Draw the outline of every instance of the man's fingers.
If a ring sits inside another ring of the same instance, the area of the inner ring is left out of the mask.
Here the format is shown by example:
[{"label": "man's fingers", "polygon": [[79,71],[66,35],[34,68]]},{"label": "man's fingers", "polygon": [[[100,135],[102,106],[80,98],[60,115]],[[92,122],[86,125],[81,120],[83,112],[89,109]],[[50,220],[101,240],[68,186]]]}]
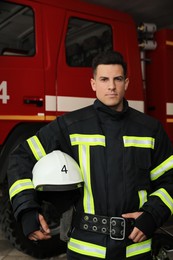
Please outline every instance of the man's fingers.
[{"label": "man's fingers", "polygon": [[136,243],[139,242],[146,240],[146,237],[143,232],[139,230],[139,229],[135,227],[131,233],[128,238],[132,240],[134,240],[132,241]]},{"label": "man's fingers", "polygon": [[50,239],[51,238],[50,231],[50,230],[47,223],[44,218],[41,214],[39,214],[40,230],[38,230],[32,233],[28,236],[29,239],[33,241],[44,240]]},{"label": "man's fingers", "polygon": [[39,220],[42,231],[48,234],[50,233],[50,230],[47,223],[44,218],[40,213],[39,216]]},{"label": "man's fingers", "polygon": [[52,237],[48,234],[46,234],[41,231],[36,231],[34,232],[28,236],[29,239],[33,241],[43,240],[47,240],[51,238]]},{"label": "man's fingers", "polygon": [[28,236],[29,240],[36,241],[38,240],[36,235],[32,234],[31,234]]},{"label": "man's fingers", "polygon": [[134,218],[135,219],[139,217],[143,212],[133,212],[131,213],[127,213],[122,215],[122,217],[127,218]]},{"label": "man's fingers", "polygon": [[[143,232],[136,227],[134,227],[131,233],[128,238],[132,240],[132,241],[136,243],[139,242],[146,240],[147,238]],[[131,218],[136,219],[142,214],[144,213],[142,212],[134,212],[130,213],[127,213],[122,215],[122,217],[127,218]]]}]

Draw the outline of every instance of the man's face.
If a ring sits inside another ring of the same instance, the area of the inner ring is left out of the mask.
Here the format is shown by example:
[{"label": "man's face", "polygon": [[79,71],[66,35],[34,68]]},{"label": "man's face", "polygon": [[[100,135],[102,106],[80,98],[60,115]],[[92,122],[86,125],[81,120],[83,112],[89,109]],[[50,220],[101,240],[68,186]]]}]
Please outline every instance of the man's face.
[{"label": "man's face", "polygon": [[96,92],[96,96],[102,103],[111,108],[117,111],[122,111],[123,107],[123,98],[127,89],[129,82],[128,78],[125,79],[123,68],[122,66],[117,64],[104,65],[100,64],[102,65],[98,65],[95,77],[91,79],[91,83],[92,89]]}]

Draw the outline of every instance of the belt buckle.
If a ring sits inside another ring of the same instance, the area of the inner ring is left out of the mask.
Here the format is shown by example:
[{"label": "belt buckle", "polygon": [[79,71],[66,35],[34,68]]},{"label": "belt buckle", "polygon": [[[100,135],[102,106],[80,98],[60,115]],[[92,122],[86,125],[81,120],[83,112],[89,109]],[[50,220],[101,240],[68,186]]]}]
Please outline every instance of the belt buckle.
[{"label": "belt buckle", "polygon": [[111,217],[110,220],[110,238],[116,240],[124,240],[125,236],[125,225],[126,223],[124,218],[118,217]]}]

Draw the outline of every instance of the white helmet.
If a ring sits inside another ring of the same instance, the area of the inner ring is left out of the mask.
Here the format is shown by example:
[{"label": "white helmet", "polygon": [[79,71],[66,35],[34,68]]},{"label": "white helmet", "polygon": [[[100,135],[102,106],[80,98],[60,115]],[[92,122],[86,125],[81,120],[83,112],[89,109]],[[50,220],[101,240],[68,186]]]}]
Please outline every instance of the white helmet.
[{"label": "white helmet", "polygon": [[77,163],[72,157],[65,153],[58,150],[56,150],[46,155],[39,160],[35,165],[32,171],[33,177],[32,181],[34,186],[36,190],[43,191],[62,191],[73,190],[82,187],[83,181],[81,172],[79,167]]}]

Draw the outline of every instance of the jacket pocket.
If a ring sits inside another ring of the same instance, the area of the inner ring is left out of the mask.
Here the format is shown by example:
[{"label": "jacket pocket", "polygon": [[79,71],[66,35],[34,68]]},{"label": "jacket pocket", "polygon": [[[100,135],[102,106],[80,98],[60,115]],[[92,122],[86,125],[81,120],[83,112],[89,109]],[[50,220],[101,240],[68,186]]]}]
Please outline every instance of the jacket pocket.
[{"label": "jacket pocket", "polygon": [[150,175],[151,159],[151,155],[149,149],[143,148],[143,149],[136,151],[135,159],[136,167],[136,186],[138,191],[141,190],[149,190],[151,186]]}]

